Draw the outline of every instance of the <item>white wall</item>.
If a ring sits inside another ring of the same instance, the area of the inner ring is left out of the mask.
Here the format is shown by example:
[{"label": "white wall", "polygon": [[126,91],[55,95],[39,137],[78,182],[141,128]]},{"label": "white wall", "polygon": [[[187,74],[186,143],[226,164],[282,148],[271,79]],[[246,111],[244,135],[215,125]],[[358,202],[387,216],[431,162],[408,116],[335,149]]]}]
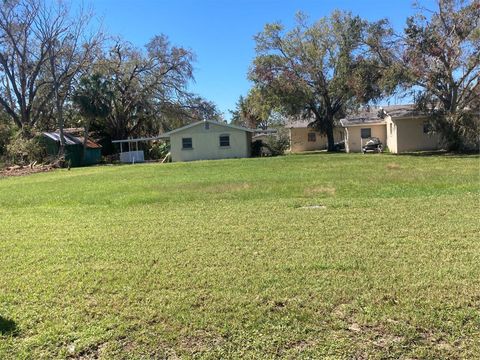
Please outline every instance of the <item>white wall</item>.
[{"label": "white wall", "polygon": [[[361,134],[361,129],[367,128],[371,128],[371,137],[375,137],[379,138],[382,144],[386,145],[386,128],[385,124],[379,124],[375,125],[369,124],[358,126],[351,126],[346,128],[346,138],[345,142],[346,152],[361,152],[362,145]],[[367,142],[365,138],[363,143]]]},{"label": "white wall", "polygon": [[398,153],[397,133],[398,131],[397,124],[392,120],[390,116],[387,116],[385,120],[386,120],[386,130],[387,136],[386,134],[387,139],[386,144],[388,148],[388,150],[392,153]]}]

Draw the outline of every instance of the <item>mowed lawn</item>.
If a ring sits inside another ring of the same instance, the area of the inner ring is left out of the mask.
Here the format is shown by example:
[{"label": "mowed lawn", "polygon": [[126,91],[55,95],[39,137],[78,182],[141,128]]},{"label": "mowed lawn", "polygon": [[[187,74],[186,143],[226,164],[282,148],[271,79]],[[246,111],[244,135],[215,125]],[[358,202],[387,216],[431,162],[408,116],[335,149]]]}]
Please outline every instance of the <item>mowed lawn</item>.
[{"label": "mowed lawn", "polygon": [[262,359],[285,358],[480,358],[480,158],[476,156],[419,156],[320,154],[271,158],[82,168],[0,180],[0,359],[68,358],[231,358]]}]

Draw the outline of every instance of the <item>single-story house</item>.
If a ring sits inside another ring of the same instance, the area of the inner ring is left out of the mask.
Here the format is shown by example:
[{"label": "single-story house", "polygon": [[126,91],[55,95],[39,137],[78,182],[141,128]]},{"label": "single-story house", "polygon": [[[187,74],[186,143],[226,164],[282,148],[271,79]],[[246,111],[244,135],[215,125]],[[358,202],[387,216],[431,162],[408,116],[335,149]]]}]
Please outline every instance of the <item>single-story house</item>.
[{"label": "single-story house", "polygon": [[396,105],[377,108],[367,108],[362,111],[342,119],[340,122],[345,131],[345,148],[346,152],[361,152],[363,146],[370,138],[374,137],[379,138],[382,143],[393,153],[427,150],[437,150],[442,148],[442,141],[440,135],[431,132],[427,117],[426,115],[416,111],[414,105]]},{"label": "single-story house", "polygon": [[184,161],[234,158],[245,158],[251,156],[251,149],[252,135],[255,130],[215,121],[205,120],[190,124],[163,134],[158,138],[168,138],[170,141],[170,148],[171,158],[173,162]]},{"label": "single-story house", "polygon": [[[307,151],[322,150],[327,149],[327,137],[311,126],[313,119],[293,119],[286,123],[285,127],[289,129],[290,145],[290,151],[293,153]],[[334,130],[334,141],[338,142],[344,139],[344,132],[342,127],[336,127]]]},{"label": "single-story house", "polygon": [[[65,160],[70,162],[70,166],[74,167],[98,164],[101,160],[101,152],[102,146],[93,140],[89,138],[86,144],[85,155],[84,152],[84,142],[83,129],[69,128],[64,130],[65,148]],[[52,156],[57,156],[60,148],[60,134],[58,130],[54,132],[46,132],[42,133],[42,142],[45,148],[47,155]]]}]

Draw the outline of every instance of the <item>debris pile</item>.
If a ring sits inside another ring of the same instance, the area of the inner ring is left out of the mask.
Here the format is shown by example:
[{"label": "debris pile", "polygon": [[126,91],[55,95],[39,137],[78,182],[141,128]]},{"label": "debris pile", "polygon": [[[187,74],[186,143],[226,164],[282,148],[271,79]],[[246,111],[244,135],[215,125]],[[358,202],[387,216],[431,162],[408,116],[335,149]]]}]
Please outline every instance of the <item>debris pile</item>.
[{"label": "debris pile", "polygon": [[15,165],[7,167],[0,171],[0,176],[22,176],[37,173],[50,171],[57,168],[60,168],[61,166],[60,162],[57,161],[52,163],[46,164],[37,164],[37,162],[34,162],[28,165]]}]

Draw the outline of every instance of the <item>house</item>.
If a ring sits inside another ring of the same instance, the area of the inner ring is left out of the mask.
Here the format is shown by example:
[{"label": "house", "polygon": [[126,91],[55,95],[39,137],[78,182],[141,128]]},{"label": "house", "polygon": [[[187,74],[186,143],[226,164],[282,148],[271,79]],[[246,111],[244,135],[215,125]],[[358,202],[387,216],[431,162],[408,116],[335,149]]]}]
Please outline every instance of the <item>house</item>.
[{"label": "house", "polygon": [[[294,153],[306,151],[323,150],[327,148],[327,137],[316,130],[310,125],[313,120],[311,119],[292,119],[284,126],[289,129],[290,145],[290,151]],[[334,141],[338,142],[344,139],[344,132],[342,127],[336,127],[334,130]]]},{"label": "house", "polygon": [[374,137],[379,138],[382,143],[393,153],[397,153],[426,150],[436,150],[441,149],[442,143],[440,135],[431,132],[427,116],[415,110],[414,105],[397,105],[377,108],[367,108],[362,111],[342,119],[340,122],[345,131],[345,146],[346,152],[362,152],[362,147],[370,138]]},{"label": "house", "polygon": [[[65,161],[70,162],[70,166],[74,167],[98,164],[101,160],[101,152],[102,146],[90,139],[87,139],[86,148],[84,152],[84,142],[83,129],[70,128],[68,129],[64,129],[65,149]],[[42,133],[42,143],[48,156],[57,156],[60,148],[60,134],[58,130],[54,132],[46,132]]]},{"label": "house", "polygon": [[187,125],[161,135],[159,138],[166,138],[170,140],[170,148],[171,158],[173,162],[184,161],[235,158],[243,158],[251,156],[251,146],[253,129],[249,129],[216,121],[204,120]]}]

